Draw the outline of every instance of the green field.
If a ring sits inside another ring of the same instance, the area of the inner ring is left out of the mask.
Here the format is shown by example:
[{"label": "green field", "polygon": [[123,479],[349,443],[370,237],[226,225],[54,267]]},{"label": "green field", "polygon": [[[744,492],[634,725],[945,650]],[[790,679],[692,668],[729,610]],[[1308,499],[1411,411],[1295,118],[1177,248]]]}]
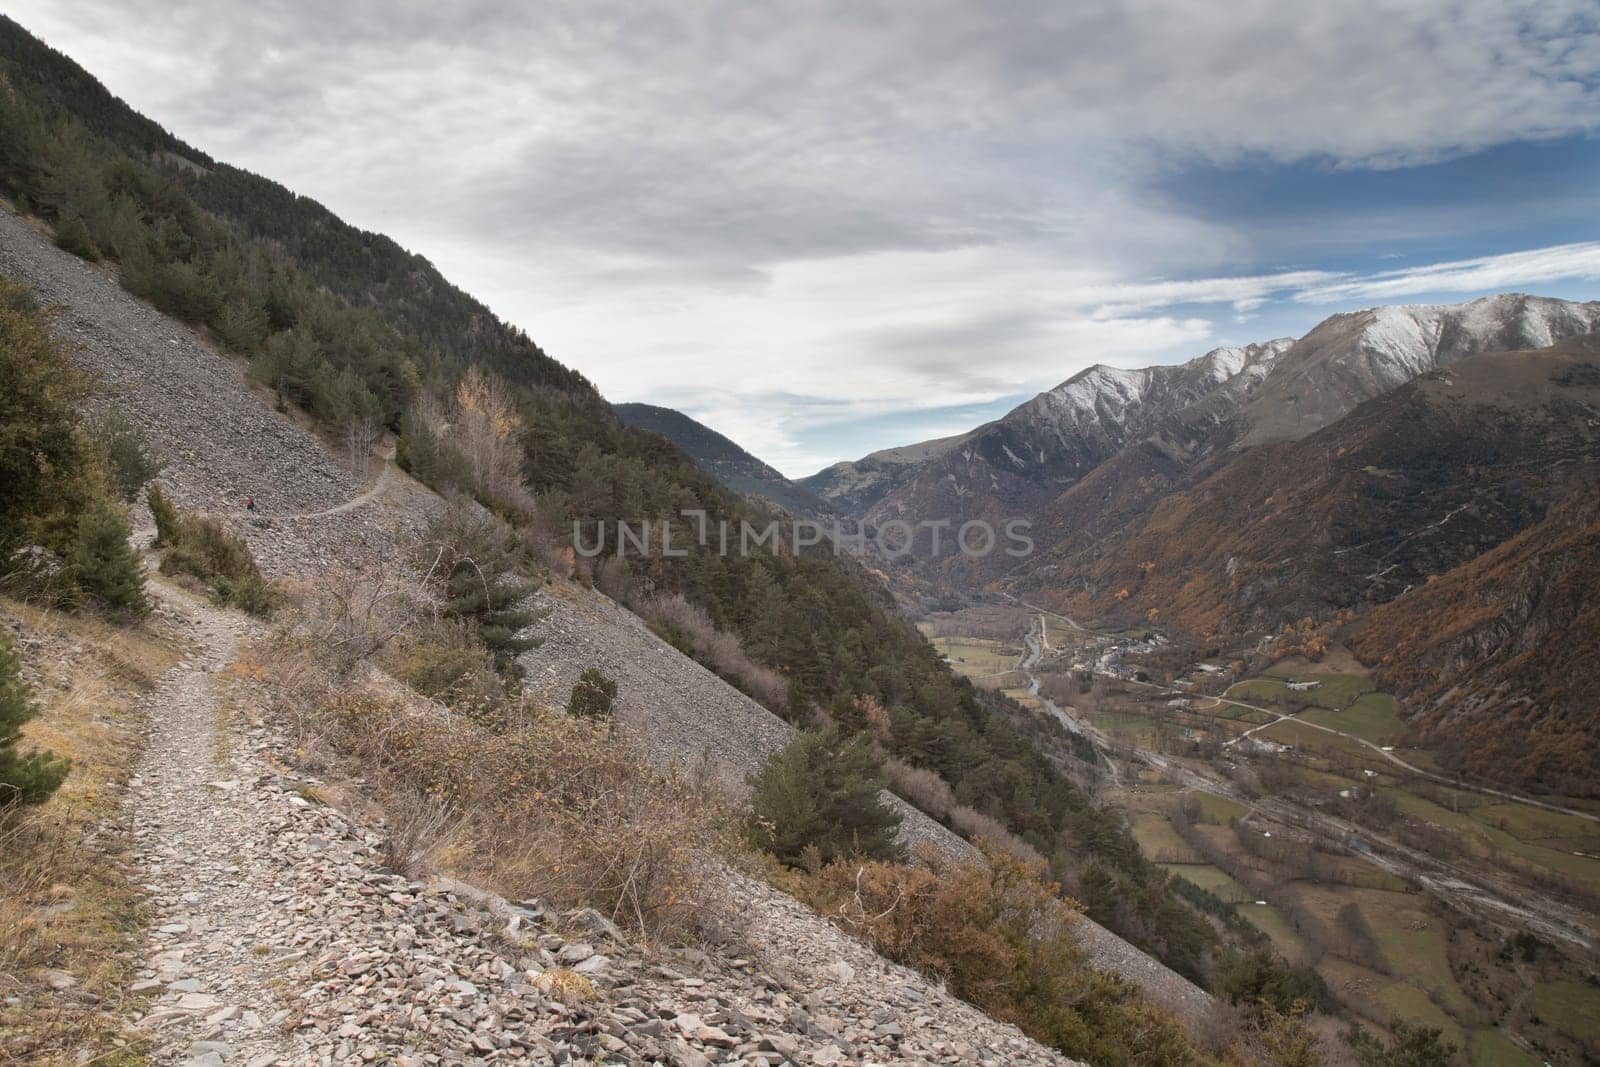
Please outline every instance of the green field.
[{"label": "green field", "polygon": [[[1364,694],[1373,692],[1375,688],[1369,679],[1347,674],[1331,674],[1302,678],[1257,677],[1237,683],[1226,692],[1227,697],[1258,704],[1269,704],[1287,707],[1312,706],[1335,710],[1346,708]],[[1314,688],[1299,690],[1289,689],[1289,681],[1317,682]]]},{"label": "green field", "polygon": [[1211,892],[1223,901],[1234,903],[1245,903],[1254,899],[1247,889],[1219,868],[1204,863],[1161,863],[1163,867],[1174,875]]},{"label": "green field", "polygon": [[1473,809],[1473,818],[1486,825],[1509,833],[1522,840],[1567,839],[1595,838],[1600,845],[1600,824],[1580,816],[1550,811],[1512,802],[1484,804]]},{"label": "green field", "polygon": [[1403,982],[1397,982],[1380,990],[1376,999],[1387,1012],[1407,1020],[1438,1028],[1444,1032],[1444,1037],[1459,1049],[1465,1048],[1465,1034],[1460,1025],[1431,1000],[1420,987]]},{"label": "green field", "polygon": [[1132,831],[1141,851],[1154,862],[1186,864],[1202,862],[1202,857],[1177,834],[1166,814],[1154,810],[1135,814]]},{"label": "green field", "polygon": [[1535,985],[1530,1002],[1532,1009],[1542,1018],[1564,1031],[1587,1041],[1600,1041],[1600,987],[1582,982],[1566,980],[1553,982],[1540,982]]},{"label": "green field", "polygon": [[1404,975],[1408,981],[1430,992],[1454,1014],[1469,1019],[1473,1012],[1472,1003],[1454,978],[1448,959],[1447,939],[1437,920],[1419,918],[1414,910],[1406,906],[1410,902],[1400,901],[1398,907],[1381,906],[1377,894],[1363,894],[1361,910],[1371,928],[1380,950],[1395,974]]},{"label": "green field", "polygon": [[1099,729],[1118,736],[1135,744],[1149,745],[1154,742],[1156,721],[1148,716],[1139,714],[1099,711],[1094,711],[1089,714],[1090,721]]},{"label": "green field", "polygon": [[[1593,884],[1600,884],[1600,860],[1572,854],[1570,850],[1558,849],[1523,840],[1478,818],[1478,810],[1492,808],[1499,812],[1500,821],[1532,825],[1535,818],[1531,813],[1543,810],[1513,803],[1486,805],[1474,796],[1467,810],[1456,812],[1406,791],[1397,789],[1385,791],[1402,811],[1479,839],[1486,854],[1489,846],[1561,874]],[[1524,809],[1525,814],[1513,815],[1505,812],[1507,808]]]},{"label": "green field", "polygon": [[1353,738],[1327,732],[1295,719],[1285,719],[1261,730],[1251,736],[1302,749],[1343,752],[1382,763],[1382,757]]},{"label": "green field", "polygon": [[1259,704],[1286,704],[1291,693],[1283,680],[1272,678],[1254,678],[1236,684],[1226,691],[1225,696],[1242,701]]},{"label": "green field", "polygon": [[973,639],[960,640],[949,638],[937,638],[932,642],[958,672],[969,677],[981,677],[1003,673],[1016,667],[1021,654],[1021,649],[999,642],[990,642]]},{"label": "green field", "polygon": [[1300,719],[1347,733],[1378,744],[1387,744],[1405,735],[1406,727],[1398,717],[1396,700],[1387,694],[1371,692],[1361,695],[1342,711],[1321,707],[1310,709],[1298,715]]},{"label": "green field", "polygon": [[1218,825],[1227,825],[1234,819],[1243,817],[1249,810],[1246,806],[1228,798],[1214,794],[1196,790],[1192,790],[1186,795],[1198,798],[1200,805],[1200,821]]},{"label": "green field", "polygon": [[1304,955],[1306,946],[1298,934],[1291,928],[1281,912],[1269,904],[1264,905],[1246,902],[1237,906],[1238,913],[1269,938],[1276,949],[1291,963],[1300,961]]},{"label": "green field", "polygon": [[1470,1040],[1470,1061],[1474,1067],[1541,1067],[1543,1060],[1524,1051],[1499,1029],[1475,1031]]}]

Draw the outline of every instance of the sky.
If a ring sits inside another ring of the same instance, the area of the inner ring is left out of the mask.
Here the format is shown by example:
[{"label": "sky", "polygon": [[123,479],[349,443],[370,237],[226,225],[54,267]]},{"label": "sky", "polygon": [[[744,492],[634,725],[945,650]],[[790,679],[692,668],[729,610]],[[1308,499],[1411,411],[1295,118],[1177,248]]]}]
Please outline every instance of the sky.
[{"label": "sky", "polygon": [[208,154],[266,175],[419,253],[617,401],[663,403],[704,421],[793,477],[882,448],[967,430],[1096,362],[1132,367],[1192,358],[1216,346],[1302,334],[1329,314],[1386,303],[1456,302],[1507,289],[1575,299],[1600,299],[1600,5],[1594,0],[1327,2],[1144,0],[988,4],[942,0],[757,3],[746,0],[394,3],[263,0],[250,6],[177,0],[9,0],[7,14],[85,67],[136,108]]}]

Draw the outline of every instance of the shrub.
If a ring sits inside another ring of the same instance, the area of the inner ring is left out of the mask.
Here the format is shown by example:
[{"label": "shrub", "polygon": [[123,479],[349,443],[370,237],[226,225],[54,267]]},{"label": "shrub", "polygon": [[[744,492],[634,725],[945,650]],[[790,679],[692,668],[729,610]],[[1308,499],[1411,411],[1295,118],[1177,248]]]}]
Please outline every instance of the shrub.
[{"label": "shrub", "polygon": [[1456,1049],[1454,1044],[1444,1039],[1442,1030],[1396,1018],[1391,1025],[1393,1036],[1388,1045],[1363,1028],[1353,1026],[1346,1034],[1346,1039],[1360,1067],[1442,1067],[1455,1061]]},{"label": "shrub", "polygon": [[1268,1010],[1287,1015],[1308,1007],[1327,1009],[1334,1006],[1333,998],[1320,973],[1309,967],[1288,967],[1268,950],[1260,950],[1224,959],[1219,965],[1216,992],[1248,1010],[1259,1013]]},{"label": "shrub", "polygon": [[617,683],[602,673],[599,669],[591,667],[584,671],[572,688],[567,707],[568,714],[580,718],[609,720],[612,715],[617,692]]},{"label": "shrub", "polygon": [[466,624],[458,620],[441,619],[418,627],[398,642],[384,648],[379,661],[392,674],[423,695],[441,701],[456,710],[472,714],[480,708],[492,705],[504,697],[505,691],[487,650]]},{"label": "shrub", "polygon": [[69,574],[79,589],[116,611],[132,615],[144,615],[150,610],[143,590],[144,572],[137,553],[129,543],[130,527],[121,506],[101,500],[80,515],[75,536],[66,558]]},{"label": "shrub", "polygon": [[188,575],[208,585],[215,603],[236,608],[264,618],[272,613],[275,598],[244,540],[227,532],[218,520],[207,515],[178,512],[176,526],[164,540],[167,547],[160,566],[161,574]]},{"label": "shrub", "polygon": [[957,804],[954,794],[947,782],[935,771],[925,768],[914,767],[895,757],[885,759],[884,767],[890,786],[894,792],[928,815],[941,820],[946,819]]},{"label": "shrub", "polygon": [[21,755],[17,751],[22,726],[37,715],[28,687],[20,675],[20,660],[9,632],[0,627],[0,810],[17,805],[31,805],[43,802],[57,789],[68,773],[69,763],[47,751]]},{"label": "shrub", "polygon": [[102,453],[122,500],[129,503],[136,498],[138,491],[159,474],[164,465],[150,450],[146,436],[142,429],[117,408],[110,408],[93,418],[88,425],[89,435]]},{"label": "shrub", "polygon": [[159,485],[151,485],[147,493],[147,503],[156,527],[155,547],[175,544],[181,536],[179,512],[162,490]]},{"label": "shrub", "polygon": [[[789,683],[779,672],[757,662],[749,655],[736,634],[719,629],[706,611],[680,594],[650,600],[641,610],[658,634],[773,711],[783,714],[789,710]],[[615,574],[619,568],[625,573],[628,565],[623,557],[613,557],[600,567],[601,590],[621,600],[608,586],[622,582]]]},{"label": "shrub", "polygon": [[697,930],[703,917],[720,904],[717,878],[706,878],[704,864],[729,846],[731,819],[718,798],[686,780],[653,770],[601,723],[568,716],[504,693],[496,727],[396,699],[392,689],[368,688],[313,640],[285,630],[251,654],[268,657],[261,673],[274,680],[266,695],[271,711],[287,720],[310,757],[337,756],[366,780],[392,817],[394,862],[420,867],[430,863],[514,899],[533,897],[562,908],[588,906],[653,938],[678,938]]},{"label": "shrub", "polygon": [[94,241],[82,217],[75,212],[63,217],[55,226],[54,241],[59,248],[90,262],[95,262],[101,259],[101,251]]},{"label": "shrub", "polygon": [[986,861],[954,860],[929,852],[917,866],[840,860],[796,878],[797,893],[845,929],[870,942],[888,958],[937,976],[958,995],[1072,1057],[1099,1064],[1190,1064],[1200,1058],[1178,1021],[1148,1003],[1125,981],[1090,969],[1071,931],[1075,913],[1045,878],[1043,865],[1002,853],[991,854]]},{"label": "shrub", "polygon": [[762,771],[753,780],[749,834],[753,843],[787,865],[797,865],[811,852],[825,864],[850,855],[884,859],[898,856],[895,836],[900,817],[883,805],[878,795],[883,787],[880,759],[864,736],[843,737],[835,727],[822,731],[800,731],[786,747],[770,757]]}]

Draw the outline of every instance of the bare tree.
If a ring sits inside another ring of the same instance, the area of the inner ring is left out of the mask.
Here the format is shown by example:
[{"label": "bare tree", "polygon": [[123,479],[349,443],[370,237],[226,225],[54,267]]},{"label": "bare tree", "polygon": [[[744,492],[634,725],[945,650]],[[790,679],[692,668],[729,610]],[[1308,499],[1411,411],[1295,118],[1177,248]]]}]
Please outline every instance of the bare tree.
[{"label": "bare tree", "polygon": [[364,478],[366,474],[372,449],[378,437],[377,428],[371,416],[363,414],[353,417],[346,426],[345,440],[351,471]]},{"label": "bare tree", "polygon": [[508,499],[518,499],[526,493],[521,471],[521,456],[518,437],[521,425],[511,394],[502,382],[472,367],[461,378],[454,397],[454,429],[456,442],[468,459],[473,486],[477,491]]}]

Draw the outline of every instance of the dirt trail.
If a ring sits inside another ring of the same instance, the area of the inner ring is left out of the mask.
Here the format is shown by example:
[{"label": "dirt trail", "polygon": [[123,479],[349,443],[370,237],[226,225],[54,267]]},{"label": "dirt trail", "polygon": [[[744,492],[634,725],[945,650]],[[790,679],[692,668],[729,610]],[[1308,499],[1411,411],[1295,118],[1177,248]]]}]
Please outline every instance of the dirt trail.
[{"label": "dirt trail", "polygon": [[270,516],[275,519],[289,521],[318,519],[349,512],[365,506],[388,491],[396,480],[397,470],[392,460],[393,449],[383,456],[383,466],[379,475],[369,487],[360,494],[338,504],[324,509]]},{"label": "dirt trail", "polygon": [[193,1059],[210,1064],[238,1058],[248,1064],[272,1063],[286,1056],[272,982],[282,961],[252,952],[260,941],[259,926],[279,892],[279,872],[273,859],[272,820],[240,780],[244,767],[226,756],[214,679],[251,626],[236,615],[212,609],[170,585],[151,582],[154,597],[189,621],[197,653],[170,669],[150,698],[150,736],[127,795],[136,849],[157,918],[153,922],[145,976],[133,989],[159,996],[137,1025],[151,1034],[158,1060]]}]

